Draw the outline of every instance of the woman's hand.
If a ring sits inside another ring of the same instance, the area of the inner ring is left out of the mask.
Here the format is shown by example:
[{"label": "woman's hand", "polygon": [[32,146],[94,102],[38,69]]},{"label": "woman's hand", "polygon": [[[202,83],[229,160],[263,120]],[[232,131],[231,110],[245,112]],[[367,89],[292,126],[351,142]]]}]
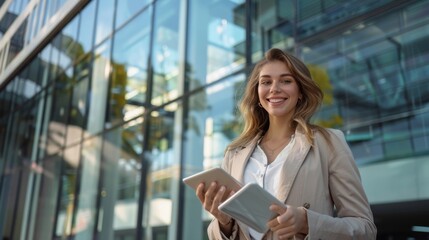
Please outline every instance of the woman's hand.
[{"label": "woman's hand", "polygon": [[270,206],[270,210],[280,215],[268,222],[268,225],[273,232],[277,235],[279,239],[288,239],[299,233],[308,234],[308,228],[307,215],[306,211],[303,207],[297,208],[289,205],[285,206],[281,206],[274,204]]},{"label": "woman's hand", "polygon": [[[206,192],[204,192],[205,186],[204,182],[199,184],[196,190],[196,194],[203,206],[205,210],[209,212],[218,220],[221,225],[227,225],[231,222],[231,218],[227,215],[218,210],[218,207],[228,196],[225,186],[218,186],[217,182],[212,182],[208,188]],[[230,195],[234,193],[230,193]]]}]

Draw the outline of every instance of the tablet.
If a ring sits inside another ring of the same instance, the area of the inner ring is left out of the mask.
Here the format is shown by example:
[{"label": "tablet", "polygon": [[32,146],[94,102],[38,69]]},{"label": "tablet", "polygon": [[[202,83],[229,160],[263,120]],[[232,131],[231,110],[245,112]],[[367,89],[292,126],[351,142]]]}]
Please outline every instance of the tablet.
[{"label": "tablet", "polygon": [[276,204],[287,207],[287,206],[274,196],[255,183],[249,183],[233,195],[219,206],[219,210],[227,214],[233,218],[243,223],[261,233],[265,233],[268,229],[267,223],[278,215],[269,209],[271,204]]},{"label": "tablet", "polygon": [[204,182],[206,187],[205,192],[209,186],[211,182],[215,181],[220,185],[221,185],[225,186],[228,190],[232,190],[237,191],[241,188],[242,184],[223,169],[218,167],[214,168],[203,171],[185,178],[183,180],[184,183],[196,190],[197,186],[202,182]]}]

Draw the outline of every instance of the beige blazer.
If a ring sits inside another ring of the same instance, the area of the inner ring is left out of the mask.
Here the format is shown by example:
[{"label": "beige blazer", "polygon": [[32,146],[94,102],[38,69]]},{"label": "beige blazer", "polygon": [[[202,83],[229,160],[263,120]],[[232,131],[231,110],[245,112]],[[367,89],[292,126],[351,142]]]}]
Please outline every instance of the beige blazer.
[{"label": "beige blazer", "polygon": [[[350,149],[345,140],[343,133],[338,130],[328,129],[333,148],[331,148],[320,132],[315,132],[315,143],[312,147],[303,134],[297,131],[295,135],[295,143],[284,164],[282,178],[278,180],[284,183],[277,192],[277,198],[283,200],[286,205],[301,206],[307,205],[308,209],[307,213],[309,229],[308,236],[296,235],[294,239],[339,239],[343,240],[350,239],[358,239],[367,240],[376,239],[376,227],[373,221],[373,216],[368,201],[361,183],[360,174],[356,165]],[[244,170],[247,162],[261,136],[257,136],[254,140],[244,147],[227,151],[221,166],[234,177],[243,182]],[[246,226],[239,222],[235,222],[233,233],[230,239],[250,239],[249,233]],[[209,239],[216,240],[224,239],[221,234],[218,221],[214,218],[208,228]],[[268,230],[263,239],[275,239],[274,233]]]}]

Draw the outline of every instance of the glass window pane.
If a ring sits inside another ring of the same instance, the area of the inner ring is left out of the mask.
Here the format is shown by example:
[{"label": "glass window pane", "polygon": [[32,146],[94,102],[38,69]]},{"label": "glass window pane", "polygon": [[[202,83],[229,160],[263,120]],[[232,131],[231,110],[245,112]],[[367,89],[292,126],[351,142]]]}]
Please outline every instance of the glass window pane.
[{"label": "glass window pane", "polygon": [[46,89],[46,91],[43,91],[42,94],[44,101],[44,114],[40,129],[40,138],[38,148],[39,146],[38,153],[38,158],[42,159],[43,158],[48,154],[48,152],[47,148],[50,134],[51,134],[49,130],[51,125],[50,122],[52,109],[53,105],[53,101],[52,100],[54,95],[52,89],[54,88],[51,86]]},{"label": "glass window pane", "polygon": [[6,48],[8,51],[6,54],[7,58],[6,59],[6,65],[4,66],[8,66],[22,50],[24,46],[24,41],[23,36],[26,25],[25,22],[24,22],[12,36],[10,41]]},{"label": "glass window pane", "polygon": [[252,0],[251,2],[253,11],[251,21],[252,21],[251,28],[251,40],[252,47],[251,52],[252,62],[256,62],[262,59],[265,50],[274,47],[290,50],[294,47],[295,42],[294,38],[296,26],[294,24],[296,17],[296,0],[269,1],[261,0]]},{"label": "glass window pane", "polygon": [[75,67],[75,82],[72,87],[71,91],[72,91],[67,128],[67,139],[66,146],[81,141],[82,137],[82,131],[85,125],[86,121],[86,108],[88,92],[89,72],[89,64],[90,58],[83,58]]},{"label": "glass window pane", "polygon": [[183,110],[180,103],[173,103],[156,112],[152,112],[150,118],[150,128],[149,130],[147,148],[144,155],[145,160],[149,166],[148,171],[147,184],[147,188],[145,200],[144,217],[143,225],[146,235],[143,239],[152,239],[163,236],[168,239],[169,228],[178,224],[174,218],[175,214],[174,203],[178,201],[178,188],[180,183],[176,176],[180,173],[178,168],[180,160],[180,142],[176,141],[181,137],[174,134],[181,132],[181,114],[175,114]]},{"label": "glass window pane", "polygon": [[35,21],[33,27],[33,34],[32,38],[36,37],[39,33],[40,29],[41,28],[43,23],[43,19],[41,15],[43,10],[43,2],[39,2],[35,7],[32,14],[36,15],[35,16]]},{"label": "glass window pane", "polygon": [[3,154],[5,160],[4,167],[6,173],[10,173],[2,176],[2,181],[9,184],[4,187],[0,188],[0,204],[2,204],[4,210],[3,215],[3,224],[0,228],[3,234],[3,237],[12,238],[13,227],[13,222],[15,214],[14,210],[17,206],[17,194],[20,190],[19,186],[20,182],[20,175],[19,173],[20,165],[18,165],[20,158],[16,153],[19,152],[19,146],[18,142],[20,135],[20,124],[19,123],[21,118],[22,111],[15,111],[9,115],[6,138],[6,145],[4,148],[5,152]]},{"label": "glass window pane", "polygon": [[79,54],[78,51],[80,51],[79,45],[77,44],[78,24],[79,18],[77,17],[72,20],[72,21],[68,23],[61,33],[61,45],[57,46],[61,53],[60,56],[60,65],[61,65],[63,69],[69,68],[70,66],[76,59]]},{"label": "glass window pane", "polygon": [[35,209],[36,213],[35,214],[34,236],[33,234],[34,239],[51,239],[55,228],[52,220],[56,218],[55,214],[56,214],[59,187],[61,180],[60,171],[61,173],[61,164],[62,158],[58,155],[53,155],[48,157],[41,160],[40,163],[39,169],[43,169],[44,174],[41,174],[41,178],[38,196],[39,200]]},{"label": "glass window pane", "polygon": [[94,64],[92,74],[90,91],[88,105],[89,103],[88,118],[87,116],[86,131],[83,133],[90,135],[98,133],[102,130],[105,122],[106,109],[107,105],[108,85],[110,74],[111,65],[110,60],[111,45],[111,41],[106,41],[97,48],[94,53]]},{"label": "glass window pane", "polygon": [[[402,71],[404,72],[406,95],[409,100],[408,100],[413,109],[417,109],[424,108],[427,104],[427,97],[429,94],[429,82],[426,77],[429,72],[429,67],[427,63],[429,60],[429,48],[425,42],[427,42],[428,38],[429,25],[423,25],[419,27],[412,27],[410,31],[401,34],[395,38],[401,45],[403,58],[407,60],[403,62],[404,65]],[[429,8],[429,4],[428,2],[426,8]]]},{"label": "glass window pane", "polygon": [[410,136],[409,122],[405,119],[400,119],[400,120],[385,122],[383,124],[383,138],[385,145],[385,153],[386,157],[397,157],[406,156],[413,152]]},{"label": "glass window pane", "polygon": [[189,16],[188,25],[189,31],[187,61],[188,65],[186,69],[186,73],[187,81],[191,90],[215,81],[244,67],[245,61],[245,16],[244,1],[207,1],[191,0],[189,3]]},{"label": "glass window pane", "polygon": [[[429,49],[427,43],[427,25],[420,25],[423,14],[417,19],[414,14],[419,14],[420,10],[428,7],[429,3],[420,2],[404,9],[391,11],[384,14],[375,16],[350,25],[334,34],[319,34],[305,40],[300,46],[299,52],[308,65],[314,78],[322,87],[325,93],[325,100],[316,120],[324,126],[342,128],[347,132],[357,161],[379,160],[385,158],[397,158],[401,156],[409,156],[419,149],[424,148],[425,134],[410,139],[410,135],[404,135],[410,128],[409,120],[403,113],[412,113],[426,107],[425,100],[429,93],[429,84],[426,77],[429,72],[427,65]],[[372,129],[372,136],[366,139],[365,134],[366,129]],[[379,135],[375,129],[382,128]]]},{"label": "glass window pane", "polygon": [[94,20],[95,14],[95,5],[96,1],[90,1],[92,2],[88,3],[80,14],[80,25],[78,31],[79,31],[78,36],[77,42],[78,46],[76,50],[77,56],[75,57],[79,57],[82,55],[89,53],[89,52],[92,48],[94,34],[95,18]]},{"label": "glass window pane", "polygon": [[113,27],[113,22],[114,10],[115,0],[98,0],[97,9],[96,31],[95,32],[95,45],[97,45],[103,41],[106,37],[112,33]]},{"label": "glass window pane", "polygon": [[298,21],[297,23],[299,36],[304,38],[318,33],[342,22],[346,21],[363,13],[371,11],[393,2],[393,0],[367,1],[353,0],[347,1],[347,3],[341,4],[335,1],[329,1],[323,0],[321,1],[305,0],[296,1]]},{"label": "glass window pane", "polygon": [[60,53],[58,50],[58,46],[60,46],[61,40],[61,34],[58,34],[52,41],[51,43],[52,49],[50,61],[51,66],[50,71],[50,76],[51,81],[54,81],[58,76],[60,72],[60,66],[59,61],[60,57]]},{"label": "glass window pane", "polygon": [[100,239],[116,239],[121,233],[126,232],[133,234],[136,232],[137,221],[138,205],[142,163],[141,158],[143,142],[143,118],[139,118],[134,121],[132,121],[121,127],[113,129],[106,134],[103,144],[103,152],[101,195],[102,196],[99,215],[100,222],[98,230],[100,231]]},{"label": "glass window pane", "polygon": [[123,121],[128,121],[144,113],[146,97],[149,48],[150,38],[150,25],[151,8],[149,8],[115,34],[114,38],[113,55],[112,57],[114,62],[112,76],[112,82],[110,92],[110,109],[108,118],[110,123],[114,125]]},{"label": "glass window pane", "polygon": [[49,20],[52,14],[51,10],[52,2],[53,1],[45,1],[44,8],[44,12],[42,22],[43,25],[47,24],[48,18]]},{"label": "glass window pane", "polygon": [[81,145],[80,144],[74,145],[65,149],[62,156],[62,169],[60,179],[61,177],[61,189],[59,201],[59,208],[57,218],[57,224],[55,227],[55,233],[56,237],[66,236],[70,236],[74,233],[74,229],[78,223],[75,221],[75,213],[76,209],[75,202],[75,198],[79,196],[77,189],[78,179],[79,175],[78,170],[80,162]]},{"label": "glass window pane", "polygon": [[23,72],[23,75],[21,75],[23,83],[22,88],[22,97],[25,99],[29,99],[31,98],[40,91],[41,87],[40,86],[40,82],[42,77],[41,74],[41,62],[39,57],[36,57],[29,63]]},{"label": "glass window pane", "polygon": [[413,136],[413,146],[416,153],[420,152],[422,153],[427,152],[427,149],[429,149],[429,112],[424,112],[413,117],[410,122],[411,132]]},{"label": "glass window pane", "polygon": [[57,50],[59,55],[58,66],[58,73],[57,84],[61,84],[64,86],[68,85],[69,87],[72,82],[73,72],[72,62],[73,63],[71,58],[69,57],[68,50],[69,45],[67,40],[62,40],[69,38],[65,35],[59,33],[58,37],[58,41],[53,42],[60,45],[55,45],[56,49],[54,50]]},{"label": "glass window pane", "polygon": [[32,175],[33,171],[29,166],[34,163],[34,159],[32,157],[34,134],[34,126],[36,119],[37,108],[36,107],[37,99],[34,102],[26,104],[17,112],[16,117],[12,123],[18,128],[13,134],[14,134],[15,149],[8,149],[13,155],[11,156],[16,156],[11,165],[11,169],[6,171],[18,180],[18,185],[14,187],[17,189],[16,196],[12,192],[7,194],[14,204],[12,229],[13,234],[13,238],[17,238],[21,239],[25,238],[20,230],[26,225],[25,220],[26,220],[25,211],[26,205],[32,198],[32,192],[27,190],[32,185],[29,179]]},{"label": "glass window pane", "polygon": [[74,238],[83,240],[94,239],[95,222],[97,210],[97,199],[99,195],[99,182],[101,154],[101,138],[97,136],[84,142],[81,153],[80,180],[80,186],[78,198],[78,204],[76,214],[75,226],[74,230],[76,234]]},{"label": "glass window pane", "polygon": [[19,75],[16,76],[14,80],[16,83],[16,88],[15,103],[19,105],[26,101],[27,99],[24,94],[25,90],[25,88],[24,87],[27,81],[29,68],[28,66],[21,71]]},{"label": "glass window pane", "polygon": [[[226,146],[240,133],[240,118],[236,116],[237,111],[236,107],[245,86],[245,74],[240,74],[228,78],[190,97],[189,102],[189,112],[187,115],[186,128],[184,135],[184,148],[183,161],[184,177],[189,176],[205,169],[220,166]],[[207,221],[211,218],[207,212],[202,210],[201,204],[192,189],[185,187],[184,201],[183,232],[183,239],[190,239],[196,236],[206,236],[206,230],[203,221]]]},{"label": "glass window pane", "polygon": [[345,132],[345,136],[353,153],[355,159],[358,164],[363,164],[367,162],[380,160],[384,158],[385,154],[381,132],[379,125],[378,124],[369,126],[357,127],[350,129]]},{"label": "glass window pane", "polygon": [[162,0],[156,1],[156,5],[155,20],[153,34],[154,38],[153,43],[152,63],[153,67],[153,82],[152,99],[151,103],[154,105],[160,105],[178,97],[178,76],[179,72],[178,45],[178,41],[179,37],[178,33],[179,23],[179,17],[180,1],[172,0]]},{"label": "glass window pane", "polygon": [[140,1],[126,0],[127,1],[119,0],[121,1],[117,1],[116,12],[116,27],[120,27],[128,20],[141,10],[151,2],[151,0],[138,0]]},{"label": "glass window pane", "polygon": [[69,107],[71,95],[71,89],[63,89],[59,88],[54,91],[54,98],[53,102],[52,111],[48,128],[49,128],[48,133],[46,145],[46,150],[49,155],[56,154],[59,150],[65,146],[66,134],[66,126],[69,113]]}]

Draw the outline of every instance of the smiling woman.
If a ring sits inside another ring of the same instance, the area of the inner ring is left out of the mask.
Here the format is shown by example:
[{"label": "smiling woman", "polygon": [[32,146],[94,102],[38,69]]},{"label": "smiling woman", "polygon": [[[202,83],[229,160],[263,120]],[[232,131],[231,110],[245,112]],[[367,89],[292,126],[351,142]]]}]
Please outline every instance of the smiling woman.
[{"label": "smiling woman", "polygon": [[[329,129],[310,123],[310,119],[322,103],[323,93],[312,77],[307,67],[297,58],[279,49],[268,50],[263,59],[255,66],[248,83],[239,109],[244,116],[244,131],[227,147],[222,167],[235,178],[240,180],[243,185],[257,184],[278,198],[284,204],[272,204],[269,210],[277,215],[266,223],[270,230],[262,232],[234,219],[218,209],[219,205],[223,203],[228,190],[214,181],[205,192],[203,183],[198,186],[196,193],[204,208],[215,217],[208,228],[209,239],[290,239],[304,239],[308,237],[318,239],[376,239],[376,229],[370,207],[360,180],[360,175],[350,150],[341,131]],[[354,195],[346,194],[353,191]]]}]

